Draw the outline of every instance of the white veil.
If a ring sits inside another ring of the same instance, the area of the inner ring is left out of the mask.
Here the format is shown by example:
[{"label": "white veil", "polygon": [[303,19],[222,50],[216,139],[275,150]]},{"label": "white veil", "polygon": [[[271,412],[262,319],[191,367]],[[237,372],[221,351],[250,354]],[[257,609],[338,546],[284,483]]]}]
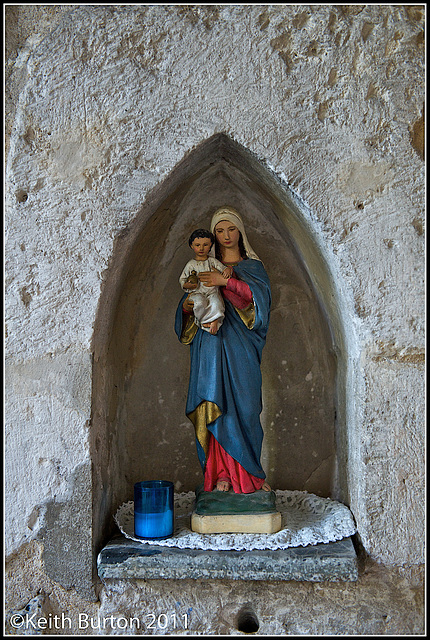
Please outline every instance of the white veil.
[{"label": "white veil", "polygon": [[[241,233],[246,253],[249,259],[261,260],[253,250],[249,243],[245,230],[243,222],[238,212],[233,208],[229,206],[222,206],[214,213],[211,221],[211,225],[210,229],[213,234],[216,226],[219,222],[226,220],[235,225]],[[214,247],[212,249],[214,252]]]}]

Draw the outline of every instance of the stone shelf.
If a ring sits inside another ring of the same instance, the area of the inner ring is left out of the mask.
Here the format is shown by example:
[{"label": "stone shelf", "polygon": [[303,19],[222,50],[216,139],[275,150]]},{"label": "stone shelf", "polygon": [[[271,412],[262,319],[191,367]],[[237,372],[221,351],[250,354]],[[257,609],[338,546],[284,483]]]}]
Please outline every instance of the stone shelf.
[{"label": "stone shelf", "polygon": [[358,577],[358,563],[356,554],[351,538],[346,538],[340,541],[304,547],[291,548],[284,550],[224,551],[186,549],[138,543],[120,534],[113,537],[109,543],[103,548],[98,557],[98,573],[101,580],[110,579],[215,579],[305,581],[315,582],[332,581],[356,581]]}]

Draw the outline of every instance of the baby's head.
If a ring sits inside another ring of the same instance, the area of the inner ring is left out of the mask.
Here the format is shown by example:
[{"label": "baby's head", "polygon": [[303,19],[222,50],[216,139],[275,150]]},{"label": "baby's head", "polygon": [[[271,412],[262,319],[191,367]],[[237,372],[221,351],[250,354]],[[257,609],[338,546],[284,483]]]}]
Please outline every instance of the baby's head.
[{"label": "baby's head", "polygon": [[195,254],[195,258],[198,260],[206,260],[213,244],[215,240],[214,235],[209,231],[205,229],[196,229],[191,235],[189,239],[189,245],[193,250]]},{"label": "baby's head", "polygon": [[191,235],[189,239],[189,245],[192,249],[194,240],[206,238],[210,240],[211,244],[211,248],[215,240],[214,236],[209,230],[205,229],[196,229]]}]

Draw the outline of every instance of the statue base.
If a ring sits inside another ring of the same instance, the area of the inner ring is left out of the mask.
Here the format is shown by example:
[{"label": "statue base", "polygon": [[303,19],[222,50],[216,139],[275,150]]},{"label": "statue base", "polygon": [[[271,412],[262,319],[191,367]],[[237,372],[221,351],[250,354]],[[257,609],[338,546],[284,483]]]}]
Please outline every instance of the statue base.
[{"label": "statue base", "polygon": [[277,512],[271,514],[223,515],[211,515],[201,516],[193,512],[191,519],[191,529],[195,532],[204,534],[221,533],[277,533],[281,528],[281,514]]},{"label": "statue base", "polygon": [[191,529],[198,533],[277,533],[281,528],[281,514],[275,509],[275,495],[273,491],[268,492],[261,490],[248,494],[236,494],[232,491],[227,492],[217,491],[205,492],[200,485],[196,490],[196,506],[191,518]]}]

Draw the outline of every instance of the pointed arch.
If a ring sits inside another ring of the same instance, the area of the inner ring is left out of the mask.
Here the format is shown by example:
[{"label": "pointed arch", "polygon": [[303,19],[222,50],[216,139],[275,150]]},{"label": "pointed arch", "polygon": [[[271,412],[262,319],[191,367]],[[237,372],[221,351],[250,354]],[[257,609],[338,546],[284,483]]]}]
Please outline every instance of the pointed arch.
[{"label": "pointed arch", "polygon": [[193,228],[208,225],[214,209],[228,202],[243,214],[254,248],[263,260],[272,282],[273,300],[271,324],[262,364],[265,443],[263,447],[263,465],[274,487],[306,490],[348,501],[348,437],[347,433],[349,353],[343,319],[342,299],[329,259],[305,204],[248,150],[224,134],[216,134],[191,151],[160,185],[150,193],[133,223],[117,239],[100,300],[94,330],[94,351],[91,441],[93,468],[93,513],[95,554],[112,532],[113,514],[121,503],[132,498],[133,483],[145,479],[172,479],[178,490],[192,490],[201,479],[192,430],[184,415],[188,375],[188,352],[173,336],[173,317],[180,294],[178,276],[189,257],[187,240]]}]

